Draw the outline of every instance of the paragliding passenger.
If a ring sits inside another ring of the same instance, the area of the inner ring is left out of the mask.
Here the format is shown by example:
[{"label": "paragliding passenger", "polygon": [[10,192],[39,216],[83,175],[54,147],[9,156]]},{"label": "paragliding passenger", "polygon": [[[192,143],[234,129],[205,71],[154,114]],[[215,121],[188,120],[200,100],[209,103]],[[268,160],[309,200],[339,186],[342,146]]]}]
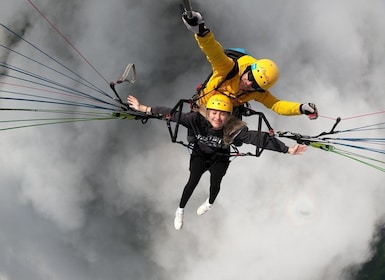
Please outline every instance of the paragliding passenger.
[{"label": "paragliding passenger", "polygon": [[[183,225],[183,221],[184,209],[199,181],[201,177],[206,171],[210,171],[210,190],[208,199],[197,209],[197,214],[202,215],[212,208],[214,202],[220,190],[220,184],[229,166],[230,144],[234,144],[238,146],[244,143],[254,145],[265,149],[297,156],[307,150],[307,146],[297,144],[289,148],[282,142],[268,133],[249,130],[245,123],[232,115],[233,109],[233,105],[229,97],[222,94],[217,94],[210,97],[205,107],[200,106],[199,111],[194,111],[187,113],[181,113],[180,124],[193,131],[196,141],[193,147],[190,159],[190,175],[182,194],[179,206],[176,211],[174,225],[176,230],[180,230]],[[151,107],[140,104],[139,100],[135,97],[130,95],[127,99],[128,105],[132,108],[138,111],[150,114],[157,114],[168,115],[173,109],[165,107]],[[169,117],[175,122],[178,117],[179,113],[175,113]]]},{"label": "paragliding passenger", "polygon": [[315,104],[311,103],[302,103],[280,100],[271,94],[269,90],[277,81],[279,77],[279,70],[275,62],[269,59],[256,59],[248,54],[248,53],[236,59],[230,58],[224,51],[220,43],[216,40],[212,31],[206,26],[202,15],[198,12],[192,11],[191,18],[188,17],[186,12],[183,14],[182,19],[187,28],[195,34],[194,36],[202,52],[204,53],[212,68],[212,74],[197,90],[196,98],[198,105],[205,105],[211,96],[215,94],[221,93],[230,97],[234,106],[234,114],[241,118],[243,106],[249,101],[254,100],[261,103],[266,107],[278,114],[289,116],[305,114],[311,119],[316,119],[319,115]]}]

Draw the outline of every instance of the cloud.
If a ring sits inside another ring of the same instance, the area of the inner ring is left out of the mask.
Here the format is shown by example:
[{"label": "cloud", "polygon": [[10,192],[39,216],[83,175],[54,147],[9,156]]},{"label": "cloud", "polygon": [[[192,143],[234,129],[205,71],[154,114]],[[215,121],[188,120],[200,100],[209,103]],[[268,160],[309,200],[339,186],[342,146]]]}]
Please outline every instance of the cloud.
[{"label": "cloud", "polygon": [[[196,279],[200,277],[223,280],[241,277],[271,279],[342,279],[348,275],[348,269],[367,260],[371,254],[370,243],[385,215],[382,205],[385,194],[381,172],[334,154],[311,148],[304,156],[292,157],[265,151],[260,158],[245,157],[234,160],[222,184],[222,189],[214,208],[206,215],[199,217],[195,214],[196,208],[206,199],[209,184],[208,175],[204,176],[186,208],[185,226],[179,233],[172,228],[173,216],[188,175],[188,153],[182,146],[170,143],[165,123],[151,119],[147,124],[123,120],[111,120],[27,128],[1,132],[0,145],[2,149],[0,174],[2,179],[0,201],[0,279],[80,279]],[[384,63],[383,1],[368,4],[362,0],[333,2],[283,1],[267,2],[247,0],[241,3],[225,0],[220,3],[193,1],[193,7],[203,12],[207,23],[224,47],[244,47],[259,57],[270,57],[278,63],[281,71],[280,80],[272,92],[279,98],[296,101],[316,103],[323,117],[312,122],[303,117],[282,117],[266,111],[260,104],[252,104],[255,109],[264,111],[275,130],[289,130],[312,135],[330,129],[333,124],[329,117],[348,117],[383,110],[382,98]],[[173,106],[179,99],[192,96],[196,84],[204,80],[209,72],[209,66],[190,33],[181,23],[178,4],[174,1],[130,1],[101,1],[67,1],[56,5],[43,1],[35,1],[42,10],[100,72],[96,73],[25,1],[6,1],[0,12],[1,22],[13,29],[26,27],[26,37],[110,94],[107,82],[116,79],[129,62],[137,64],[137,84],[118,86],[122,97],[133,92],[144,104]],[[1,53],[0,57],[8,62],[49,77],[55,77],[52,72],[9,53]],[[380,121],[378,114],[367,118],[347,119],[340,124],[341,129]],[[46,63],[53,62],[20,42],[11,46]],[[63,78],[70,87],[83,87]],[[256,120],[249,118],[247,122],[256,129]],[[5,38],[4,29],[0,36],[2,43]]]}]

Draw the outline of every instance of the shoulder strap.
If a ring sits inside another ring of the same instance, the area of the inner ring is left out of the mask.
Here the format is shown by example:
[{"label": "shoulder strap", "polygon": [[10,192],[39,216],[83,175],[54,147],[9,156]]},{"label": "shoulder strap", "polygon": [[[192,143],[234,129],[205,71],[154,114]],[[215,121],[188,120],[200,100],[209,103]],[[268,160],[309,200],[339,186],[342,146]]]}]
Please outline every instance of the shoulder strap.
[{"label": "shoulder strap", "polygon": [[[224,82],[233,78],[239,71],[237,60],[241,57],[245,55],[251,55],[245,49],[241,48],[228,48],[230,49],[225,49],[224,52],[228,57],[232,58],[234,62],[234,66],[231,70],[226,76],[224,80],[219,83],[216,88],[216,89],[221,86]],[[212,75],[212,71],[210,74],[202,84],[201,83],[200,90],[201,90],[205,88]]]},{"label": "shoulder strap", "polygon": [[239,71],[239,69],[237,61],[240,58],[246,55],[250,55],[249,52],[242,48],[232,48],[228,49],[225,49],[224,52],[226,55],[234,60],[235,64],[233,68],[227,75],[225,79],[225,81],[230,79],[234,77]]}]

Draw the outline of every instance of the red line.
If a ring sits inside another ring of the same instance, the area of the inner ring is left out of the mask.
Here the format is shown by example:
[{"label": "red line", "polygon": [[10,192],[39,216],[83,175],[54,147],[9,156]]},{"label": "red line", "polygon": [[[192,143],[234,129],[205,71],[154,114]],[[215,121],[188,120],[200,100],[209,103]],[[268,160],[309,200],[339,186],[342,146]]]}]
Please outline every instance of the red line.
[{"label": "red line", "polygon": [[378,111],[380,112],[376,112],[360,115],[355,116],[344,118],[342,119],[344,120],[351,119],[355,118],[364,117],[372,115],[380,114],[385,113],[385,111]]},{"label": "red line", "polygon": [[323,118],[332,120],[336,120],[338,118],[329,117],[321,115],[318,116],[321,118]]},{"label": "red line", "polygon": [[[378,114],[382,114],[385,113],[385,111],[381,111],[377,112],[370,113],[354,116],[349,117],[341,118],[341,120],[345,120],[357,118],[369,116]],[[326,116],[319,115],[319,117],[328,119],[332,120],[336,120],[337,118],[330,117]]]}]

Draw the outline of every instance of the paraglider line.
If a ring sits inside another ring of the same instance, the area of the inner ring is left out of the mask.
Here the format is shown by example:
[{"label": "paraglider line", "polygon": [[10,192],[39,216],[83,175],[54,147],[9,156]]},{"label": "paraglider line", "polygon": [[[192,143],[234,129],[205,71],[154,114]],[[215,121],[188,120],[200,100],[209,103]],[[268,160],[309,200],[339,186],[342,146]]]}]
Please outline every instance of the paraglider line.
[{"label": "paraglider line", "polygon": [[62,32],[55,26],[39,8],[30,0],[27,1],[31,4],[31,5],[46,21],[68,44],[77,52],[80,56],[96,73],[108,84],[109,84],[108,80],[95,68],[81,52]]},{"label": "paraglider line", "polygon": [[[64,66],[59,63],[59,65],[70,71],[73,74],[81,80],[79,82],[79,80],[53,68],[26,55],[22,53],[16,51],[1,44],[0,43],[0,47],[2,47],[13,53],[44,67],[45,68],[57,73],[58,74],[63,76],[77,83],[79,83],[88,88],[104,95],[111,98],[109,95],[102,90],[98,88],[90,82],[73,71]],[[35,48],[51,59],[52,59],[52,58],[38,48],[32,45]],[[5,67],[10,66],[10,65],[5,63],[1,66]],[[58,63],[58,62],[53,59],[53,60]]]},{"label": "paraglider line", "polygon": [[[52,56],[45,52],[41,49],[30,42],[23,37],[19,35],[3,24],[1,22],[0,25],[1,26],[9,32],[35,49],[59,65],[73,74],[82,80],[86,82],[91,85],[94,89],[104,95],[109,97],[109,98],[113,99],[112,97],[100,89],[99,89],[94,85],[75,72]],[[20,54],[24,57],[27,57],[22,54]],[[41,64],[42,63],[36,62],[37,63]],[[35,60],[29,59],[33,61]]]}]

